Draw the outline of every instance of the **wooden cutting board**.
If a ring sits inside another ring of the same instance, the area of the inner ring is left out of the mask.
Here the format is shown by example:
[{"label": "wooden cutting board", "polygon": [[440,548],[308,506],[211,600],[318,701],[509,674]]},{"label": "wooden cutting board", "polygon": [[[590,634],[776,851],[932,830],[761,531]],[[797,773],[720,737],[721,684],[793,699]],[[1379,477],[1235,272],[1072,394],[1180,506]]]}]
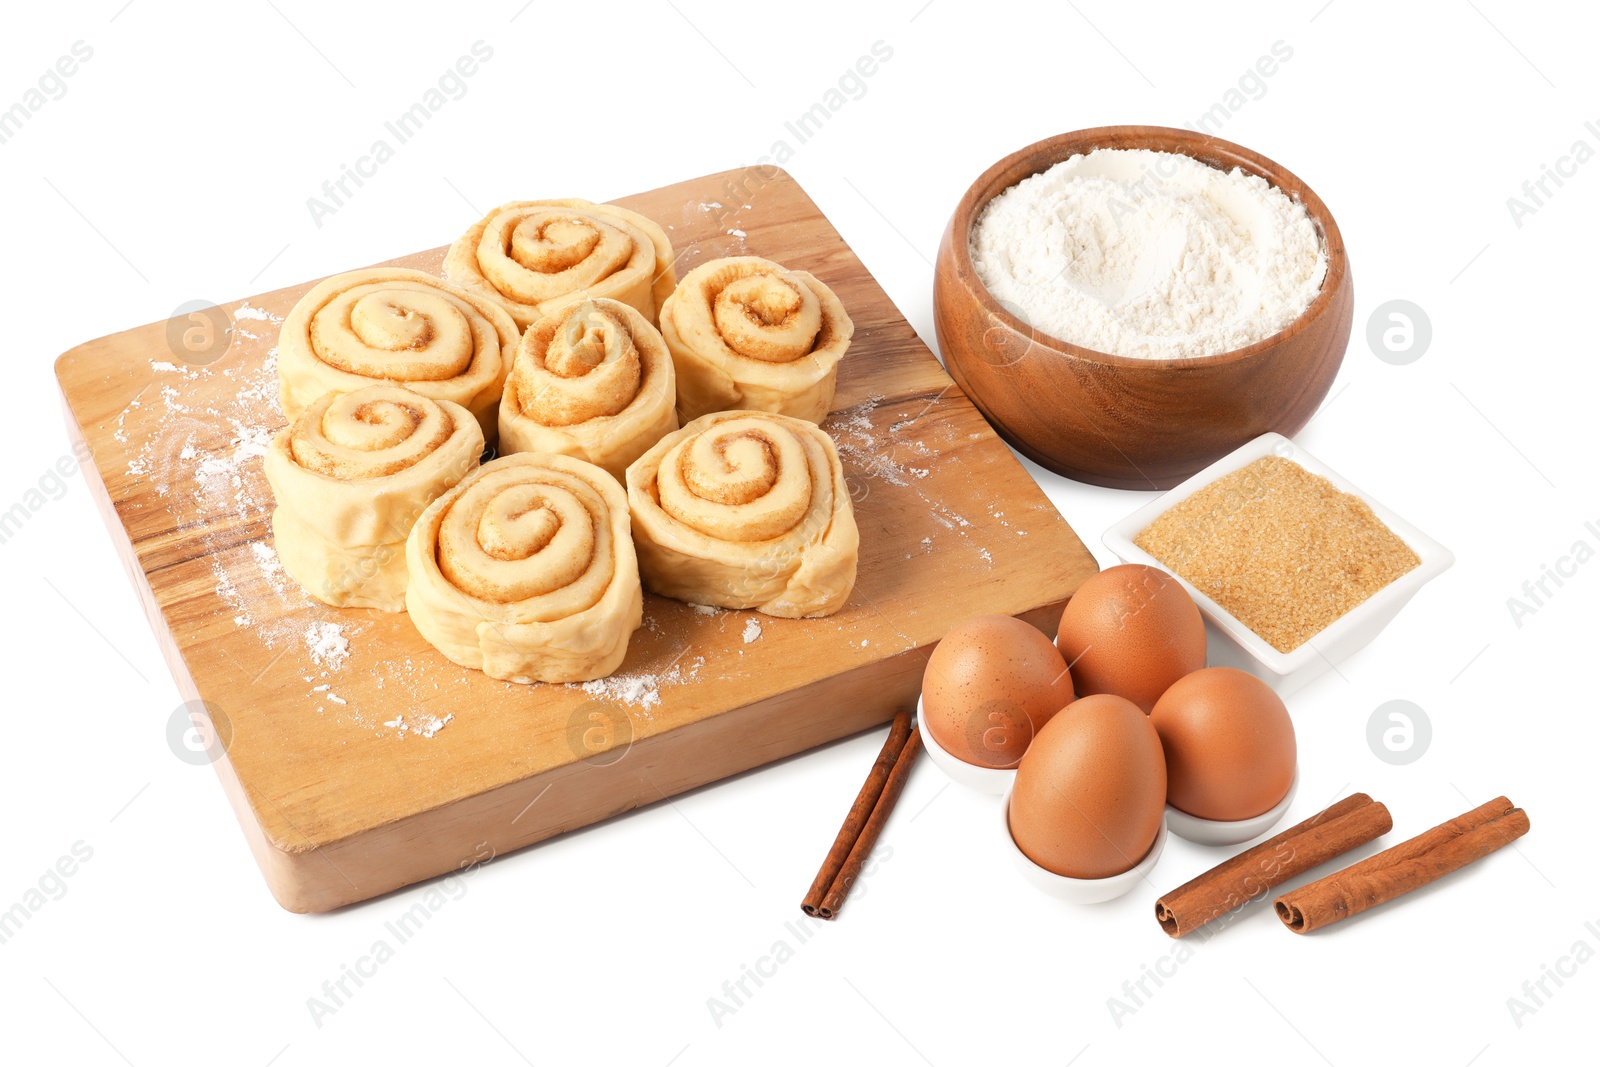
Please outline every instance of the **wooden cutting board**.
[{"label": "wooden cutting board", "polygon": [[[879,724],[915,701],[928,651],[951,626],[974,613],[1016,614],[1051,633],[1065,600],[1097,566],[1082,543],[938,363],[814,203],[786,173],[769,168],[711,175],[617,201],[662,223],[678,252],[679,276],[704,259],[749,252],[815,273],[836,291],[857,325],[827,428],[840,445],[861,531],[860,577],[847,607],[827,619],[785,621],[750,612],[704,611],[647,594],[644,619],[618,675],[587,687],[507,684],[452,664],[424,642],[404,614],[332,609],[309,599],[283,574],[270,545],[271,497],[259,456],[279,425],[273,357],[278,323],[311,282],[198,314],[97,339],[61,355],[56,367],[72,430],[91,450],[94,491],[183,695],[206,704],[221,740],[215,765],[275,898],[292,912],[332,910],[582,826]],[[392,261],[437,272],[443,248]]]}]

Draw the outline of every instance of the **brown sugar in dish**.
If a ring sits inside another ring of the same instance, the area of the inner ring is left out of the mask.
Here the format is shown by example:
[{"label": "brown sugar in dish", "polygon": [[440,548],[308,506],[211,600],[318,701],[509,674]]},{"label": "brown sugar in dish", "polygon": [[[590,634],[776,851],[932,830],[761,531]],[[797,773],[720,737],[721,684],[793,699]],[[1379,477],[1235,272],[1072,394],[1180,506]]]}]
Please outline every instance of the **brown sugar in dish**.
[{"label": "brown sugar in dish", "polygon": [[1367,502],[1337,489],[1331,482],[1282,457],[1265,456],[1217,480],[1159,516],[1134,539],[1135,543],[1225,609],[1280,652],[1291,652],[1384,587],[1420,564],[1419,556],[1375,515]]}]

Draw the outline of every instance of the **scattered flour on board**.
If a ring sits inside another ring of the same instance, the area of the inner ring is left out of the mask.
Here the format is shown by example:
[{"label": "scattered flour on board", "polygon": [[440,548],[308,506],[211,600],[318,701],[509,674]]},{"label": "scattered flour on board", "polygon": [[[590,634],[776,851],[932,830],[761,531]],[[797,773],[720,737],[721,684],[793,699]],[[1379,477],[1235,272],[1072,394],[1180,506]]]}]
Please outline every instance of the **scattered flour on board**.
[{"label": "scattered flour on board", "polygon": [[[279,407],[275,346],[258,359],[189,366],[152,359],[157,404],[136,396],[116,419],[116,439],[129,447],[129,473],[149,480],[167,501],[180,530],[197,540],[197,556],[208,561],[218,598],[237,627],[250,630],[267,647],[303,647],[318,670],[309,675],[308,711],[325,714],[338,706],[340,722],[382,733],[375,716],[365,716],[325,680],[349,663],[352,637],[365,628],[357,623],[324,621],[327,611],[289,578],[271,542],[267,524],[274,504],[261,463],[283,418]],[[466,671],[425,670],[406,662],[373,664],[379,689],[387,676],[404,679],[408,693],[430,683],[438,690],[440,680],[465,682]],[[454,717],[411,712],[393,719],[401,735],[431,737]],[[283,318],[245,302],[232,312],[234,320],[280,324]],[[128,420],[131,413],[142,413],[149,428],[146,440],[132,440]],[[237,544],[239,529],[260,529],[260,539]],[[240,338],[260,340],[247,330],[238,330]],[[203,380],[208,388],[189,385]]]},{"label": "scattered flour on board", "polygon": [[762,636],[762,627],[759,621],[753,618],[747,620],[742,635],[743,643],[748,644],[754,642]]},{"label": "scattered flour on board", "polygon": [[[268,649],[298,638],[306,620],[292,617],[313,602],[285,576],[275,551],[265,539],[237,546],[237,530],[254,526],[264,530],[274,504],[260,464],[282,419],[278,401],[275,347],[262,358],[245,364],[182,366],[163,360],[151,360],[160,401],[149,438],[130,442],[126,418],[142,404],[137,396],[118,418],[116,438],[129,446],[128,475],[149,479],[159,496],[168,499],[180,529],[196,536],[213,572],[217,597],[230,608],[236,626],[254,629]],[[282,318],[246,304],[233,313],[235,318],[276,323]],[[219,399],[195,400],[196,390],[187,383],[202,380],[224,386]]]},{"label": "scattered flour on board", "polygon": [[904,487],[911,484],[906,469],[889,457],[875,437],[872,415],[885,396],[875,395],[854,406],[831,414],[828,418],[826,427],[833,438],[839,453],[866,474],[895,486]]},{"label": "scattered flour on board", "polygon": [[661,704],[661,687],[679,685],[696,680],[706,661],[704,656],[698,656],[687,669],[677,661],[661,672],[619,673],[603,678],[581,683],[569,683],[569,688],[578,688],[590,697],[641,708],[649,719],[649,710]]},{"label": "scattered flour on board", "polygon": [[250,543],[251,554],[262,576],[276,592],[283,593],[288,589],[287,579],[284,573],[282,563],[273,547],[263,542],[256,541]]},{"label": "scattered flour on board", "polygon": [[282,323],[282,318],[274,315],[264,309],[253,307],[247,301],[234,310],[232,317],[236,320],[244,320],[263,321],[275,323]]},{"label": "scattered flour on board", "polygon": [[349,655],[349,642],[341,625],[330,622],[311,623],[304,632],[305,642],[312,659],[315,663],[329,670],[336,670],[342,667]]},{"label": "scattered flour on board", "polygon": [[397,715],[394,719],[383,723],[385,727],[397,730],[399,737],[403,739],[409,732],[430,739],[455,718],[453,712],[441,717],[425,714],[417,715],[414,720],[408,722],[404,714]]},{"label": "scattered flour on board", "polygon": [[659,676],[649,673],[617,674],[579,684],[579,688],[588,695],[610,701],[650,709],[660,704]]},{"label": "scattered flour on board", "polygon": [[[920,457],[934,457],[939,455],[923,441],[899,436],[916,424],[921,415],[908,416],[905,412],[896,413],[897,420],[888,429],[889,440],[880,439],[876,432],[873,415],[886,398],[882,395],[875,395],[860,403],[830,415],[824,426],[830,433],[842,458],[865,475],[898,487],[907,487],[932,475],[932,468],[903,465],[890,456],[890,449],[902,449]],[[916,494],[939,525],[970,541],[971,521],[919,488]],[[994,559],[988,549],[979,545],[978,557],[991,567]],[[931,538],[922,540],[923,552],[932,551]]]}]

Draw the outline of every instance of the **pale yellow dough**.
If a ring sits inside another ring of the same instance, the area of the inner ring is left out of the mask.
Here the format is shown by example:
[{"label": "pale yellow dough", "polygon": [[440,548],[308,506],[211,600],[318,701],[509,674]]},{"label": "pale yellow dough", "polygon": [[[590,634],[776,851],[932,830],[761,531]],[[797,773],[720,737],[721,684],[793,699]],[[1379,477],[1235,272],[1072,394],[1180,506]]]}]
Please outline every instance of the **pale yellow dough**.
[{"label": "pale yellow dough", "polygon": [[528,328],[520,342],[502,398],[499,417],[499,453],[542,452],[572,456],[602,466],[621,483],[628,465],[666,434],[677,428],[673,362],[659,333],[639,311],[618,301],[604,298],[580,298],[561,305]]},{"label": "pale yellow dough", "polygon": [[496,303],[423,272],[397,268],[371,268],[338,275],[322,281],[297,302],[280,328],[277,368],[283,412],[291,421],[326,392],[352,392],[383,380],[401,384],[426,397],[460,404],[476,417],[487,440],[494,440],[500,395],[520,333],[514,320]]},{"label": "pale yellow dough", "polygon": [[679,419],[685,423],[714,410],[744,409],[784,414],[819,424],[826,416],[834,396],[838,365],[850,344],[854,325],[839,300],[827,286],[805,271],[792,271],[766,259],[748,256],[713,260],[690,270],[661,310],[660,327],[676,366]]},{"label": "pale yellow dough", "polygon": [[598,466],[566,456],[521,452],[486,463],[429,507],[413,527],[407,544],[408,578],[405,601],[412,620],[424,638],[451,661],[510,682],[576,682],[596,679],[614,672],[624,660],[630,635],[642,623],[642,592],[629,526],[626,496],[617,481]]},{"label": "pale yellow dough", "polygon": [[276,551],[286,572],[315,598],[337,607],[369,607],[394,612],[405,610],[406,540],[415,521],[427,506],[476,467],[485,444],[480,426],[468,410],[450,401],[430,399],[395,384],[376,384],[348,394],[325,393],[275,436],[263,464],[277,504],[272,519]]},{"label": "pale yellow dough", "polygon": [[635,308],[654,324],[662,302],[672,293],[676,281],[673,249],[663,229],[650,219],[626,209],[579,199],[511,201],[491,211],[452,244],[443,269],[449,281],[501,304],[524,330],[573,295],[614,298]]},{"label": "pale yellow dough", "polygon": [[651,591],[686,602],[732,608],[752,608],[776,617],[793,618],[829,615],[846,604],[857,573],[859,536],[841,462],[830,435],[809,421],[763,412],[731,411],[705,415],[664,438],[627,470],[628,499],[641,574]]}]

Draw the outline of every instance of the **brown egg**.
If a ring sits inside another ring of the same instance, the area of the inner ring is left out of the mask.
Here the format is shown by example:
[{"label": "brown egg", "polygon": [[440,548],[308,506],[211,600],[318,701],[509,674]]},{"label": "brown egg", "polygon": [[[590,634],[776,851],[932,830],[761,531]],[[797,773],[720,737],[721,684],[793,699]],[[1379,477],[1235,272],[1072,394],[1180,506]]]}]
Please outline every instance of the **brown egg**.
[{"label": "brown egg", "polygon": [[1042,728],[1017,769],[1008,821],[1016,844],[1033,862],[1055,873],[1074,878],[1095,879],[1122,873],[1141,861],[1155,842],[1163,819],[1167,792],[1167,774],[1160,741],[1146,714],[1128,700],[1112,695],[1079,698]]},{"label": "brown egg", "polygon": [[1149,717],[1162,742],[1167,764],[1167,801],[1177,809],[1200,818],[1229,822],[1249,818],[1268,812],[1288,794],[1295,773],[1297,748],[1293,726],[1283,701],[1266,683],[1245,671],[1216,666],[1193,673],[1176,682],[1157,702]]},{"label": "brown egg", "polygon": [[1039,729],[1074,698],[1073,681],[1059,652],[1044,633],[1019,619],[1000,615],[981,615],[967,620],[948,632],[929,659],[923,678],[922,726],[942,747],[962,761],[989,768],[1015,767]]},{"label": "brown egg", "polygon": [[1126,698],[1148,713],[1162,693],[1182,676],[1205,667],[1206,638],[1203,620],[1192,599],[1176,579],[1157,568],[1133,564],[1110,567],[1084,582],[1070,600],[1059,622],[1057,645],[1072,672],[1079,696],[1108,693]]}]

